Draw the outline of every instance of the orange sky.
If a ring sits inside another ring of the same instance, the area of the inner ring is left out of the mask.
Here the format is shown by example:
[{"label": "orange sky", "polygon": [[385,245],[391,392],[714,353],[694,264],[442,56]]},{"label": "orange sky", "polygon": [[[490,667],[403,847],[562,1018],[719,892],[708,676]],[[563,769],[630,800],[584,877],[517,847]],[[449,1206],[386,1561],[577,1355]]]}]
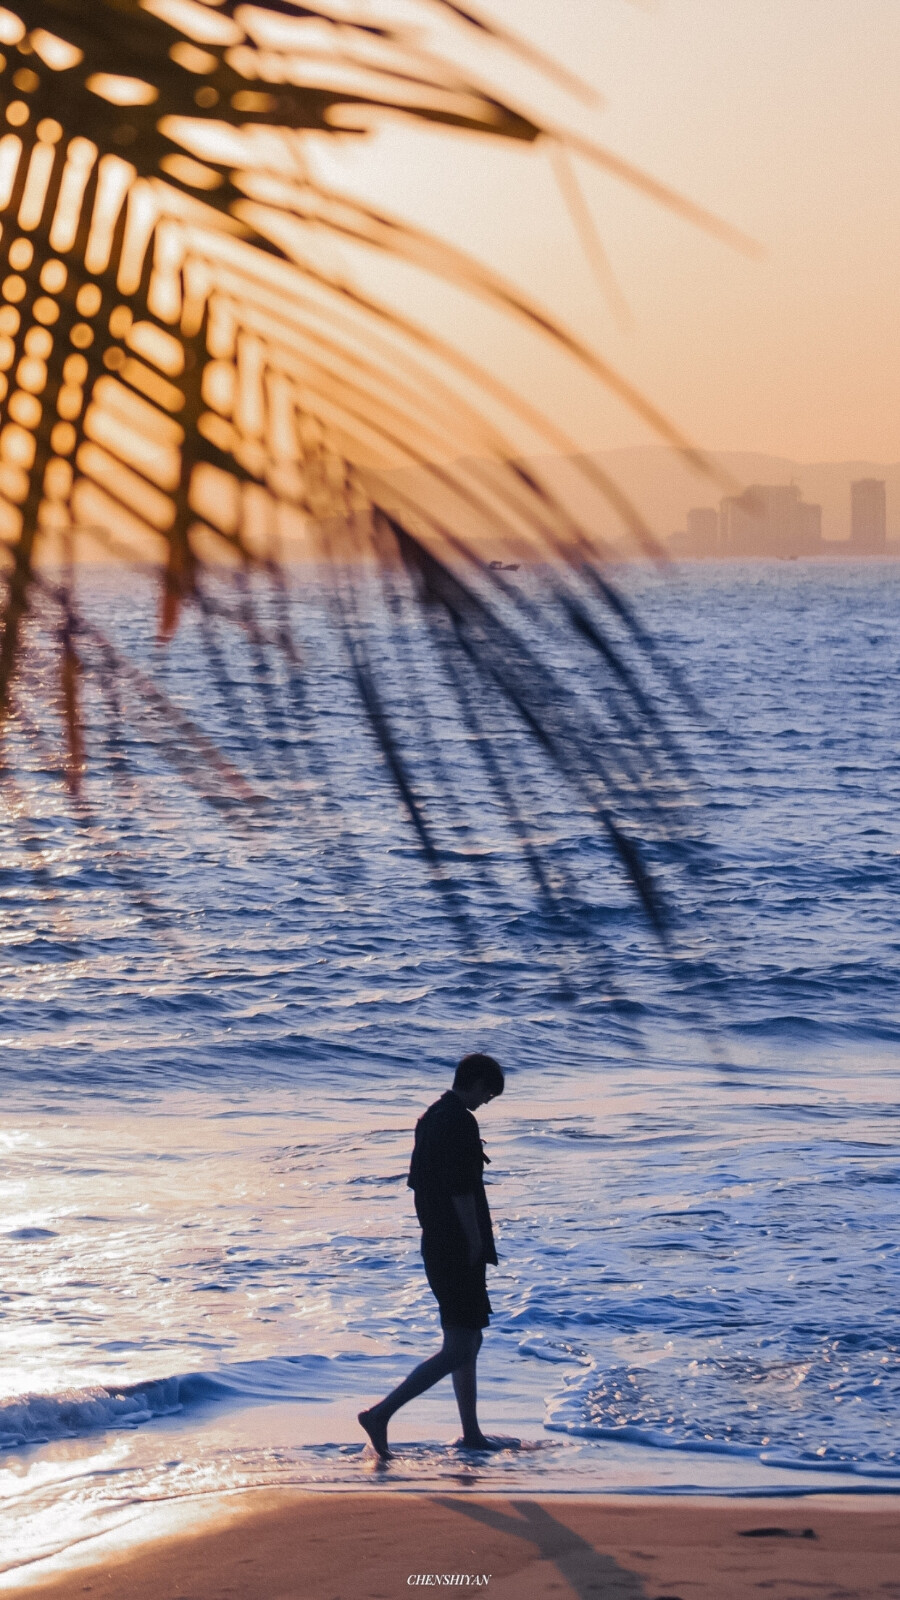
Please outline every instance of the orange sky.
[{"label": "orange sky", "polygon": [[[623,325],[586,262],[543,153],[463,140],[388,126],[369,143],[348,141],[316,155],[328,177],[466,245],[554,309],[705,448],[770,451],[800,460],[900,460],[900,320],[896,306],[900,265],[900,0],[617,0],[481,0],[481,9],[536,40],[600,89],[606,103],[590,110],[559,92],[540,91],[533,72],[502,68],[526,105],[540,100],[556,119],[610,147],[749,233],[765,248],[761,261],[736,253],[579,161],[578,174],[632,317]],[[528,394],[539,396],[583,448],[598,449],[648,442],[648,429],[530,336],[511,333],[493,314],[385,272],[383,289],[402,297],[502,367]]]}]

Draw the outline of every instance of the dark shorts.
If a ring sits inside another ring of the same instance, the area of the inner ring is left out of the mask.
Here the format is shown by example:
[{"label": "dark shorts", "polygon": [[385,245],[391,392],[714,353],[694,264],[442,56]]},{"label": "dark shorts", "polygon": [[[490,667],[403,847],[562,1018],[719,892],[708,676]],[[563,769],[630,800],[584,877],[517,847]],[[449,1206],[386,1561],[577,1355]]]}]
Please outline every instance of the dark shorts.
[{"label": "dark shorts", "polygon": [[423,1246],[422,1254],[428,1283],[438,1303],[441,1327],[451,1326],[478,1330],[488,1325],[492,1309],[486,1290],[486,1269],[483,1261],[473,1267],[446,1254]]}]

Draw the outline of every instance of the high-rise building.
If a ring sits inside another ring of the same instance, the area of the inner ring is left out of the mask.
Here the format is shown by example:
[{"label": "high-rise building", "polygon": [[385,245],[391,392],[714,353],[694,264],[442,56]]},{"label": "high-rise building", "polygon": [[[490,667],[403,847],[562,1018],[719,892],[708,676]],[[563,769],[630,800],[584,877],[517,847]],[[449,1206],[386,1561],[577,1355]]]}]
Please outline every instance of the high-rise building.
[{"label": "high-rise building", "polygon": [[851,530],[850,545],[851,553],[866,554],[884,554],[886,546],[886,485],[884,481],[868,478],[851,483]]},{"label": "high-rise building", "polygon": [[719,554],[719,512],[714,508],[703,507],[688,510],[686,521],[687,541],[693,555],[700,557],[713,557]]},{"label": "high-rise building", "polygon": [[788,485],[753,485],[740,495],[722,499],[720,516],[720,551],[723,556],[735,558],[774,557],[786,558],[819,554],[823,548],[821,532],[821,506],[802,501],[800,487]]}]

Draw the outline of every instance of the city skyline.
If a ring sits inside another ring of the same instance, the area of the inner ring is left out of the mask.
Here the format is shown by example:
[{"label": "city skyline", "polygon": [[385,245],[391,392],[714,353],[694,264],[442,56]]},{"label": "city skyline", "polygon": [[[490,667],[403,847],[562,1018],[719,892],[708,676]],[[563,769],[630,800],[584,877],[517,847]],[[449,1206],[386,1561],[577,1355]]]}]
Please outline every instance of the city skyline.
[{"label": "city skyline", "polygon": [[847,539],[822,538],[822,505],[805,500],[797,483],[772,485],[754,482],[739,494],[722,496],[718,507],[692,507],[687,513],[685,529],[671,534],[667,541],[669,553],[676,559],[799,559],[805,557],[874,557],[900,554],[900,540],[890,541],[887,531],[886,481],[868,476],[850,483],[849,532]]}]

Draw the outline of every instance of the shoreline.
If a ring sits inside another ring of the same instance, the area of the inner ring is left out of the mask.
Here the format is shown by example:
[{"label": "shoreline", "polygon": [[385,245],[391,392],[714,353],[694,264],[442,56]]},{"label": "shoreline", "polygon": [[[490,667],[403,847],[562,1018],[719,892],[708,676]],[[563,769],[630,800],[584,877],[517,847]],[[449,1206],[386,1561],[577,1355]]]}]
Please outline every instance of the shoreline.
[{"label": "shoreline", "polygon": [[0,1591],[12,1600],[72,1600],[86,1593],[99,1600],[271,1600],[382,1600],[427,1586],[487,1592],[496,1600],[702,1600],[743,1600],[764,1590],[768,1600],[795,1600],[800,1593],[867,1600],[895,1593],[900,1561],[900,1508],[886,1496],[783,1498],[497,1494],[270,1490],[241,1490],[210,1505],[199,1526],[184,1527],[186,1514],[196,1520],[197,1506],[148,1510],[143,1540],[123,1546],[121,1538],[106,1536],[64,1556],[4,1574]]}]

